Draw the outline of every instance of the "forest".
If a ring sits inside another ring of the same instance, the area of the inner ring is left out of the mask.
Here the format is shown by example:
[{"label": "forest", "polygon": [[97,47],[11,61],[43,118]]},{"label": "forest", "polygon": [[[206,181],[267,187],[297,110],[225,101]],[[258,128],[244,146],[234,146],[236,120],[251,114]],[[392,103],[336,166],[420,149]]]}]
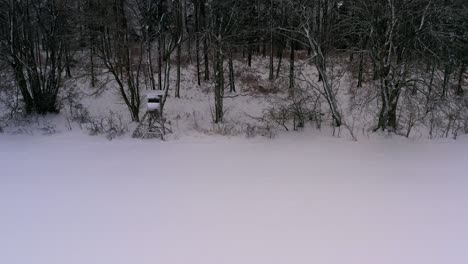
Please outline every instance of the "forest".
[{"label": "forest", "polygon": [[[166,102],[185,98],[187,86],[202,93],[209,110],[201,115],[209,116],[211,126],[233,122],[234,116],[227,120],[226,99],[235,105],[237,99],[251,97],[266,102],[255,117],[256,123],[242,126],[243,132],[264,134],[274,129],[297,130],[307,127],[341,129],[355,138],[358,130],[390,133],[409,136],[416,127],[429,137],[455,137],[468,132],[467,66],[468,62],[468,6],[465,0],[340,0],[50,0],[0,0],[0,131],[36,116],[66,113],[68,122],[80,122],[96,132],[119,122],[136,124],[144,122],[147,91],[161,90],[161,118],[173,123],[176,109],[167,110],[174,116],[166,118]],[[89,101],[99,96],[106,101],[118,101],[125,106],[125,118],[105,117],[95,121],[80,101],[84,93]],[[105,90],[112,90],[113,97],[106,96]]]},{"label": "forest", "polygon": [[468,264],[468,0],[0,0],[0,264]]}]

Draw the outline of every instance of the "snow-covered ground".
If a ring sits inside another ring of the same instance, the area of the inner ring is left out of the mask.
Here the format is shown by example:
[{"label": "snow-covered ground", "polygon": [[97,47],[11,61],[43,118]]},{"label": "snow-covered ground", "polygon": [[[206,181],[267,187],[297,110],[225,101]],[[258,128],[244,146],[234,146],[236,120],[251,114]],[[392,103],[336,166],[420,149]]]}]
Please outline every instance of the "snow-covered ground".
[{"label": "snow-covered ground", "polygon": [[420,143],[396,138],[353,142],[347,140],[307,134],[289,134],[273,140],[211,137],[195,139],[187,138],[166,142],[120,139],[108,141],[103,138],[71,133],[37,137],[0,135],[0,263],[11,264],[301,264],[468,264],[468,145],[466,141]]},{"label": "snow-covered ground", "polygon": [[[0,264],[300,264],[468,264],[468,138],[461,136],[456,142],[446,138],[430,141],[424,127],[415,128],[409,139],[371,132],[376,121],[375,104],[357,110],[349,106],[351,97],[358,101],[372,96],[372,89],[351,96],[349,80],[345,75],[339,78],[342,110],[359,141],[354,143],[344,127],[337,137],[331,137],[330,116],[325,115],[321,130],[309,123],[302,132],[285,132],[281,126],[265,134],[262,117],[268,108],[287,97],[287,79],[280,78],[272,84],[268,80],[268,62],[255,58],[252,69],[236,60],[238,93],[227,93],[225,100],[225,124],[213,125],[213,83],[206,82],[196,85],[193,65],[182,71],[181,98],[169,97],[165,112],[171,131],[164,141],[130,139],[134,126],[112,82],[107,82],[103,74],[101,82],[109,84],[102,91],[90,88],[88,80],[78,78],[67,82],[60,101],[62,108],[60,115],[35,116],[2,125],[5,134],[0,134]],[[125,133],[110,141],[106,140],[106,132],[92,134],[92,122],[99,122],[113,116]],[[304,71],[316,78],[312,67],[305,65]],[[0,107],[0,113],[7,114],[9,109]],[[321,111],[328,113],[324,103]]]}]

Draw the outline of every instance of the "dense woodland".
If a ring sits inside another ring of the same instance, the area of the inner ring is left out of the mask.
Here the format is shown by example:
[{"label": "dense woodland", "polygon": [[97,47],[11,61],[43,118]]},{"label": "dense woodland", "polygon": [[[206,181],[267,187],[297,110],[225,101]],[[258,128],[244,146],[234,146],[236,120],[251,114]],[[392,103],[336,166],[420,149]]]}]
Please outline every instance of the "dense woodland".
[{"label": "dense woodland", "polygon": [[[468,54],[468,2],[464,0],[206,0],[0,0],[0,93],[4,105],[16,105],[23,115],[56,113],[62,110],[57,102],[65,80],[86,77],[90,87],[99,87],[99,75],[105,70],[113,79],[133,121],[139,122],[141,118],[142,94],[144,90],[164,90],[163,105],[169,95],[178,98],[184,92],[180,85],[182,68],[187,64],[195,66],[198,86],[208,81],[213,84],[214,112],[213,123],[223,123],[223,102],[228,92],[230,96],[241,93],[235,85],[236,71],[233,61],[240,60],[250,67],[253,57],[259,57],[268,62],[268,79],[274,83],[279,78],[288,80],[280,86],[291,102],[286,109],[271,109],[270,119],[293,120],[300,125],[309,120],[311,111],[325,112],[334,127],[351,126],[346,121],[347,112],[339,99],[342,95],[336,80],[337,68],[344,68],[353,79],[345,89],[351,94],[363,94],[364,90],[370,96],[354,103],[364,108],[372,101],[378,104],[373,130],[406,133],[417,123],[432,127],[468,132],[468,103],[466,99]],[[305,62],[319,74],[313,78],[296,68]],[[320,110],[310,108],[309,101],[321,101]],[[175,85],[169,80],[175,71]],[[16,102],[8,94],[18,94]],[[286,76],[280,70],[289,72]]]}]

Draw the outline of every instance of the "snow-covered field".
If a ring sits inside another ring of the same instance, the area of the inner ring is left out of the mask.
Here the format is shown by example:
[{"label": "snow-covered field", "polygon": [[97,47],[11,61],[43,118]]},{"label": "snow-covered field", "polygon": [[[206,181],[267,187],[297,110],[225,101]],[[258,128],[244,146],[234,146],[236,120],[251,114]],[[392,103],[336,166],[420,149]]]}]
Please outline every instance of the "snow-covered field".
[{"label": "snow-covered field", "polygon": [[290,134],[272,140],[211,137],[207,139],[184,139],[166,142],[120,139],[108,141],[103,138],[66,133],[52,136],[0,136],[0,263],[11,264],[293,264],[468,264],[468,145],[466,141],[420,143],[396,138],[353,142],[347,140],[302,134]]}]

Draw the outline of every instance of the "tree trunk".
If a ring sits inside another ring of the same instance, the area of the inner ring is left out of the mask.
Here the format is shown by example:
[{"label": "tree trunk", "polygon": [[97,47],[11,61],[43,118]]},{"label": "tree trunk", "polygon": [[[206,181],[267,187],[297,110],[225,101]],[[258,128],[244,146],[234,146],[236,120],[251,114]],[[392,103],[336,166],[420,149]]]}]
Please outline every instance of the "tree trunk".
[{"label": "tree trunk", "polygon": [[94,88],[96,84],[96,77],[95,72],[94,57],[95,47],[92,45],[91,44],[90,51],[90,68],[91,82],[91,86]]},{"label": "tree trunk", "polygon": [[233,62],[233,53],[234,52],[230,51],[229,56],[229,76],[230,88],[230,92],[236,92],[235,81],[234,69]]},{"label": "tree trunk", "polygon": [[276,78],[278,78],[281,70],[283,55],[284,43],[282,39],[279,44],[279,46],[277,54],[278,58],[278,62],[276,74]]},{"label": "tree trunk", "polygon": [[[270,52],[269,56],[270,54],[269,75],[269,79],[270,81],[274,80],[274,64],[273,51],[274,53],[273,46],[273,31],[272,24],[270,26]],[[272,20],[272,18],[269,19]],[[270,22],[271,24],[272,22],[272,21]]]},{"label": "tree trunk", "polygon": [[390,91],[391,88],[384,82],[388,82],[385,79],[380,82],[385,86],[381,90],[382,107],[379,115],[378,126],[375,130],[382,129],[383,131],[387,130],[391,132],[397,131],[397,109],[400,93],[400,88],[394,88]]},{"label": "tree trunk", "polygon": [[175,96],[176,98],[180,98],[180,94],[181,74],[181,54],[182,44],[181,40],[183,39],[183,16],[181,0],[177,0],[174,5],[176,6],[177,14],[177,34],[179,39],[180,39],[178,44],[177,42],[177,51],[176,55],[177,65],[177,78],[176,83]]},{"label": "tree trunk", "polygon": [[359,55],[359,61],[358,78],[358,82],[357,87],[362,87],[363,77],[363,65],[364,55],[362,51],[361,51]]},{"label": "tree trunk", "polygon": [[262,58],[266,58],[266,51],[267,47],[265,39],[262,39]]},{"label": "tree trunk", "polygon": [[247,54],[248,59],[247,57],[248,62],[248,66],[251,67],[252,63],[252,45],[253,44],[249,43],[248,48],[248,56]]},{"label": "tree trunk", "polygon": [[379,73],[377,69],[377,66],[375,60],[371,60],[373,61],[373,79],[374,81],[378,79],[379,77]]},{"label": "tree trunk", "polygon": [[434,63],[433,63],[431,72],[431,76],[428,88],[428,101],[430,100],[432,93],[433,84],[435,73],[436,64]]},{"label": "tree trunk", "polygon": [[182,36],[184,36],[184,31],[188,37],[187,37],[186,41],[187,43],[187,53],[190,65],[191,64],[193,63],[192,54],[192,34],[190,34],[188,27],[188,19],[187,4],[187,0],[178,0],[180,1],[184,1],[180,3],[181,13],[181,28]]},{"label": "tree trunk", "polygon": [[162,63],[163,55],[163,49],[165,49],[165,47],[163,47],[163,43],[162,39],[164,35],[163,34],[161,31],[158,40],[158,88],[159,90],[163,90],[164,89],[162,81],[162,75],[163,67]]},{"label": "tree trunk", "polygon": [[450,81],[451,70],[449,69],[451,68],[449,63],[447,63],[444,70],[444,76],[442,90],[442,97],[443,97],[447,96],[447,92]]},{"label": "tree trunk", "polygon": [[148,77],[150,81],[150,86],[152,90],[156,90],[156,86],[154,78],[154,72],[152,62],[152,55],[151,42],[149,34],[148,29],[146,29],[146,40],[147,58],[147,63]]},{"label": "tree trunk", "polygon": [[199,38],[200,30],[199,20],[200,18],[200,9],[199,4],[200,6],[200,0],[196,0],[195,3],[195,40],[196,64],[197,78],[197,82],[199,86],[201,85],[200,68],[200,36]]},{"label": "tree trunk", "polygon": [[34,102],[32,97],[28,90],[28,85],[25,78],[23,71],[23,67],[17,62],[14,67],[15,74],[16,78],[16,81],[24,101],[26,114],[30,114],[33,112],[34,108]]},{"label": "tree trunk", "polygon": [[214,61],[215,67],[215,118],[214,122],[217,123],[222,123],[223,121],[223,107],[224,85],[224,79],[223,60],[221,46],[220,41],[220,37],[218,37],[218,44],[217,42],[218,47],[216,48],[215,63]]},{"label": "tree trunk", "polygon": [[72,77],[71,70],[71,66],[70,55],[68,49],[69,48],[65,48],[68,50],[66,51],[65,52],[65,67],[66,77],[70,78]]},{"label": "tree trunk", "polygon": [[[203,39],[204,45],[203,49],[204,53],[205,76],[204,77],[205,81],[211,80],[210,79],[209,60],[209,54],[207,38],[206,36]],[[207,17],[206,16],[205,1],[201,1],[200,6],[200,13],[201,17],[200,17],[203,24],[203,28],[206,29],[206,21]]]},{"label": "tree trunk", "polygon": [[177,55],[176,53],[177,59],[177,78],[176,83],[175,96],[176,98],[180,98],[180,93],[181,75],[181,45],[180,43],[177,47]]},{"label": "tree trunk", "polygon": [[456,93],[458,96],[462,96],[464,94],[463,87],[463,76],[466,69],[466,64],[464,63],[462,63],[460,70],[458,81]]},{"label": "tree trunk", "polygon": [[204,38],[204,55],[205,73],[205,79],[207,82],[210,78],[209,61],[208,46],[206,38]]},{"label": "tree trunk", "polygon": [[293,40],[291,40],[290,45],[290,62],[289,81],[289,91],[290,95],[292,95],[294,94],[295,76],[295,41]]}]

